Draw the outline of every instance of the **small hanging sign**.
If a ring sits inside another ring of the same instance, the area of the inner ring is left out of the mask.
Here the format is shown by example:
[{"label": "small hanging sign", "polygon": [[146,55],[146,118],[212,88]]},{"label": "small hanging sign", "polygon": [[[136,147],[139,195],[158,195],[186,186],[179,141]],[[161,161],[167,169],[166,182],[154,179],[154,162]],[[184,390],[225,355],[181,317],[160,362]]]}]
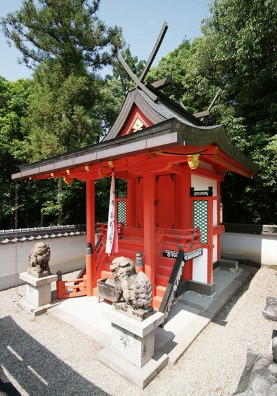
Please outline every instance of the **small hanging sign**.
[{"label": "small hanging sign", "polygon": [[[184,253],[184,260],[187,261],[197,257],[203,255],[203,249],[201,248],[200,248],[187,252]],[[163,253],[163,257],[171,258],[176,259],[178,255],[178,251],[168,250],[164,250]]]},{"label": "small hanging sign", "polygon": [[195,190],[194,187],[191,187],[190,190],[190,196],[193,197],[209,196],[213,196],[213,187],[208,187],[208,190]]}]

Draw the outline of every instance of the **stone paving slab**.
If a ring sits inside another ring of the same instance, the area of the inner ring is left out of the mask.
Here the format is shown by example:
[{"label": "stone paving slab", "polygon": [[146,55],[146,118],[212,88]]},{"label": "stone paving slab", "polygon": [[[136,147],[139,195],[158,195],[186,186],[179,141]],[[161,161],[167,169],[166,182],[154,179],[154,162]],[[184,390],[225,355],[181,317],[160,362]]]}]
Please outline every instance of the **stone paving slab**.
[{"label": "stone paving slab", "polygon": [[[243,284],[249,275],[247,271],[241,269],[235,273],[225,270],[217,270],[214,277],[215,287],[215,293],[211,296],[198,295],[193,292],[186,292],[172,308],[167,321],[163,328],[160,327],[155,330],[155,349],[168,356],[168,365],[174,365],[180,358],[198,336]],[[56,316],[89,335],[100,345],[104,347],[110,345],[111,331],[111,324],[103,317],[102,310],[111,310],[112,306],[104,302],[98,303],[98,298],[94,297],[82,297],[73,299],[62,300],[60,304],[49,310],[49,314]]]}]

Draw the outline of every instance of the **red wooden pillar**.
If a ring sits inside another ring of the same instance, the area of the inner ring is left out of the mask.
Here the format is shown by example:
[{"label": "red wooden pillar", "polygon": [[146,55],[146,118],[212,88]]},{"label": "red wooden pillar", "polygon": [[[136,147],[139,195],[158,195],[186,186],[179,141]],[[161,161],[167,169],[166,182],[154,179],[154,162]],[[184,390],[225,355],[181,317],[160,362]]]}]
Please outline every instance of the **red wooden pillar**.
[{"label": "red wooden pillar", "polygon": [[[191,177],[191,172],[185,172],[184,175],[176,175],[176,228],[185,229],[193,227],[193,202],[190,197]],[[182,276],[182,279],[187,280],[192,280],[192,262],[191,260],[186,263]]]},{"label": "red wooden pillar", "polygon": [[213,281],[213,201],[212,197],[209,197],[208,202],[208,252],[207,273],[207,283],[212,285]]},{"label": "red wooden pillar", "polygon": [[86,238],[87,244],[92,244],[92,254],[88,254],[89,249],[87,249],[86,260],[87,289],[87,295],[92,297],[93,293],[93,288],[95,280],[94,275],[95,270],[93,267],[93,252],[95,244],[95,187],[94,180],[87,180],[86,183]]},{"label": "red wooden pillar", "polygon": [[[220,225],[221,223],[221,181],[217,181],[217,225]],[[221,250],[221,233],[218,233],[217,236],[217,260],[220,260]]]},{"label": "red wooden pillar", "polygon": [[132,179],[128,179],[127,184],[127,204],[126,223],[127,227],[136,227],[136,179],[134,178]]},{"label": "red wooden pillar", "polygon": [[188,170],[182,175],[176,175],[176,228],[184,229],[193,227],[193,203],[190,197],[191,178],[191,174]]},{"label": "red wooden pillar", "polygon": [[155,293],[155,241],[154,243],[155,235],[155,220],[154,222],[155,214],[154,206],[155,194],[155,175],[151,173],[146,173],[148,174],[144,174],[143,202],[144,216],[144,256],[145,272],[151,282],[154,293]]}]

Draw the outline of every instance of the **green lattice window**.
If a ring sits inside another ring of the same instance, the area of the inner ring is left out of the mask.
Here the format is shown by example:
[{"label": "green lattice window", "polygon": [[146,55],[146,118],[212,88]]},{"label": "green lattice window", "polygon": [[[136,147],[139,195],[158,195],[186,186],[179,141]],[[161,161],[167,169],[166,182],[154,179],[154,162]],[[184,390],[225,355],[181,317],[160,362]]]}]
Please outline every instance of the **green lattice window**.
[{"label": "green lattice window", "polygon": [[198,227],[200,228],[201,236],[201,243],[207,243],[208,241],[208,201],[206,200],[195,200],[193,204],[194,214],[194,227]]},{"label": "green lattice window", "polygon": [[119,200],[117,203],[118,222],[119,223],[124,223],[125,226],[126,224],[126,201],[124,200]]}]

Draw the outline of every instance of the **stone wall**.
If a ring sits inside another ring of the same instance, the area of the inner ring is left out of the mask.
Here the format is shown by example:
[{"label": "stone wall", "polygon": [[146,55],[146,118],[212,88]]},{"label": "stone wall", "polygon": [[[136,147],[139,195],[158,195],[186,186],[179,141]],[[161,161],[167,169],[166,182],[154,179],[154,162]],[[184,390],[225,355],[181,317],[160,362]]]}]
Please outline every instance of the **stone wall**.
[{"label": "stone wall", "polygon": [[225,224],[225,232],[221,236],[221,257],[231,259],[252,261],[260,265],[277,266],[277,226],[267,225],[229,224]]},{"label": "stone wall", "polygon": [[86,237],[84,232],[75,231],[67,232],[59,230],[59,233],[48,233],[47,237],[41,237],[42,233],[40,233],[40,239],[38,236],[4,239],[2,238],[0,245],[0,291],[21,284],[22,282],[19,278],[19,274],[26,271],[28,267],[28,259],[30,250],[34,247],[36,242],[41,239],[50,246],[51,251],[50,266],[51,271],[54,275],[58,271],[65,273],[81,269],[85,264]]}]

